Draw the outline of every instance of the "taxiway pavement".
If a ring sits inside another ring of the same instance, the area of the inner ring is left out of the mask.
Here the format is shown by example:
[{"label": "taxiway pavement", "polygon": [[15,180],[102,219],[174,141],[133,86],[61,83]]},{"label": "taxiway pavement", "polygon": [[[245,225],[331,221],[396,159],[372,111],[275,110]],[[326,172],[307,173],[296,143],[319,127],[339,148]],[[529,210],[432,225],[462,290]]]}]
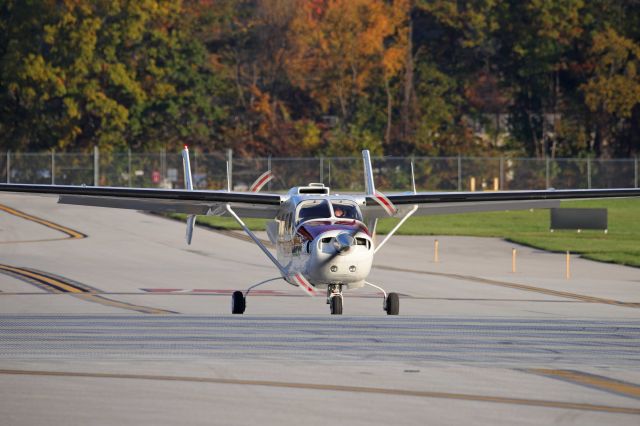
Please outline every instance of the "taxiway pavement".
[{"label": "taxiway pavement", "polygon": [[[379,252],[370,281],[402,294],[400,317],[384,316],[380,294],[371,288],[345,293],[344,317],[331,317],[322,297],[310,298],[283,282],[264,287],[249,297],[246,316],[229,315],[230,292],[276,275],[258,248],[243,240],[197,228],[191,247],[184,244],[184,225],[160,217],[129,211],[58,205],[55,198],[1,194],[0,209],[0,416],[12,425],[65,424],[327,424],[621,424],[637,424],[640,418],[640,270],[572,257],[572,278],[564,279],[565,256],[518,246],[518,272],[511,273],[511,244],[495,239],[455,237],[396,237]],[[433,260],[434,238],[439,238],[439,263]]]}]

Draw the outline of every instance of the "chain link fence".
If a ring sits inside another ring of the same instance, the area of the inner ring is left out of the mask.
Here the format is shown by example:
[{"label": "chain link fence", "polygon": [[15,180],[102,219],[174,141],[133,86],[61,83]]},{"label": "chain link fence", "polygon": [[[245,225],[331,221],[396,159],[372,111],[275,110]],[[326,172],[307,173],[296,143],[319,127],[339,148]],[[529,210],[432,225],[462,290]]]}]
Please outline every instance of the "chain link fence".
[{"label": "chain link fence", "polygon": [[[622,188],[638,187],[639,159],[542,158],[474,157],[381,157],[372,159],[377,187],[382,191],[399,192],[412,190],[412,172],[417,191],[453,191],[486,190]],[[184,188],[181,153],[101,153],[95,150],[93,154],[65,153],[0,153],[0,182],[40,184],[173,188]],[[190,153],[194,184],[199,189],[228,189],[227,166],[231,172],[231,189],[238,191],[247,190],[257,177],[269,169],[273,172],[274,178],[263,191],[283,192],[294,186],[320,181],[336,192],[360,192],[364,190],[362,159],[358,157],[256,158],[237,158],[229,151],[225,153]]]}]

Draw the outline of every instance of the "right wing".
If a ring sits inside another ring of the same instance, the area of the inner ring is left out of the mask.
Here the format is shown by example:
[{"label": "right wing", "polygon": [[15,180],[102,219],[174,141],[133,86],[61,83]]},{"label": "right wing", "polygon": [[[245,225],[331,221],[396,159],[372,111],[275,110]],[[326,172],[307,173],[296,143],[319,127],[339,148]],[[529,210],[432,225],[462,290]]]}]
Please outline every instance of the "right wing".
[{"label": "right wing", "polygon": [[68,186],[50,185],[12,184],[0,184],[0,192],[7,192],[37,194],[53,194],[59,196],[59,203],[66,204],[150,211],[180,213],[195,215],[228,215],[225,208],[226,204],[230,204],[238,214],[244,217],[274,219],[278,213],[282,200],[281,195],[273,194],[219,191],[160,189],[113,187]]},{"label": "right wing", "polygon": [[[628,188],[626,189],[597,189],[575,190],[533,190],[511,191],[481,192],[426,192],[420,193],[390,194],[386,197],[397,210],[394,216],[400,217],[415,206],[419,206],[414,215],[428,215],[512,210],[559,208],[561,200],[640,197],[640,188]],[[380,201],[375,199],[374,196],[367,196],[366,205],[362,209],[365,216],[373,218],[381,218],[389,216],[388,212],[380,206]]]}]

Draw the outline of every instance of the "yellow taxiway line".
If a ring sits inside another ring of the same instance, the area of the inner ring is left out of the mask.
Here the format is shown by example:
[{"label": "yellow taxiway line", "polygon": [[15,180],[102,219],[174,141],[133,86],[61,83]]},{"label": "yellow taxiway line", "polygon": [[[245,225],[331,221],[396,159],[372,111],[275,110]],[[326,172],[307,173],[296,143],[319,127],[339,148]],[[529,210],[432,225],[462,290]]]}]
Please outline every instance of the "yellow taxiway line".
[{"label": "yellow taxiway line", "polygon": [[618,394],[624,396],[640,399],[640,386],[630,383],[616,380],[601,376],[573,370],[545,369],[527,369],[523,371],[562,380],[576,384],[585,386]]},{"label": "yellow taxiway line", "polygon": [[0,270],[6,271],[16,275],[32,279],[39,283],[44,285],[48,288],[68,293],[87,293],[87,290],[68,283],[63,282],[57,279],[24,269],[0,264]]},{"label": "yellow taxiway line", "polygon": [[23,212],[4,205],[0,205],[0,210],[18,217],[34,222],[63,233],[67,235],[67,239],[80,239],[85,238],[88,236],[72,229],[32,215]]},{"label": "yellow taxiway line", "polygon": [[28,282],[55,293],[72,293],[74,296],[83,300],[107,306],[133,311],[150,314],[173,314],[177,312],[156,308],[142,306],[110,299],[98,294],[98,290],[83,284],[76,284],[39,272],[22,268],[0,264],[0,272],[4,271],[14,276],[26,278]]},{"label": "yellow taxiway line", "polygon": [[52,371],[20,370],[0,369],[0,374],[11,375],[62,377],[76,377],[114,379],[122,379],[183,382],[254,386],[280,388],[374,394],[427,398],[451,399],[456,400],[507,404],[550,408],[567,409],[622,414],[640,415],[640,408],[614,406],[545,400],[492,396],[431,391],[406,390],[400,389],[303,383],[256,380],[229,379],[206,377],[175,376],[140,374],[101,373]]},{"label": "yellow taxiway line", "polygon": [[392,271],[406,272],[427,275],[439,276],[477,283],[503,287],[549,295],[564,298],[572,299],[590,303],[596,303],[633,308],[640,308],[640,303],[634,302],[626,302],[603,298],[544,288],[528,285],[509,282],[457,274],[399,268],[390,266],[375,265],[374,268]]}]

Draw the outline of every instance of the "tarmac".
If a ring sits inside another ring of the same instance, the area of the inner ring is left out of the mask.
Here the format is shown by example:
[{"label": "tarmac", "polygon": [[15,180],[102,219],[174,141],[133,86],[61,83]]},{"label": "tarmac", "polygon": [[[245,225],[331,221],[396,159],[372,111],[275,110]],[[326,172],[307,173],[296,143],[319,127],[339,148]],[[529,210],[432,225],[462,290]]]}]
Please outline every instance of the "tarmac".
[{"label": "tarmac", "polygon": [[[58,205],[55,197],[2,194],[0,198],[0,415],[6,425],[75,424],[267,424],[481,424],[639,424],[640,415],[640,269],[590,261],[571,255],[571,277],[566,279],[566,255],[545,252],[495,239],[463,237],[394,237],[378,252],[369,281],[401,294],[400,317],[385,316],[380,292],[370,287],[345,293],[344,316],[330,316],[324,297],[311,298],[283,281],[264,286],[249,295],[245,316],[230,315],[230,294],[278,274],[259,249],[236,235],[197,228],[190,247],[184,241],[184,224],[149,214],[124,210]],[[516,272],[512,272],[512,251],[517,250]],[[439,246],[437,263],[434,258],[435,239]]]}]

